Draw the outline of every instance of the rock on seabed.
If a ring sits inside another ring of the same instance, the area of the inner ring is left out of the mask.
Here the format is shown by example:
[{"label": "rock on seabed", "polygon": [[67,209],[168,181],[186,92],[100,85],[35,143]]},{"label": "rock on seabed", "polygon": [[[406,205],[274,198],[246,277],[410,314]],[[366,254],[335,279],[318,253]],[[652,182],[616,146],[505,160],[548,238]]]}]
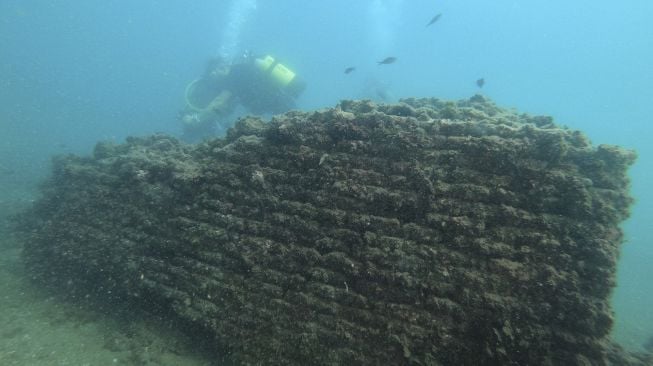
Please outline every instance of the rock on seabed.
[{"label": "rock on seabed", "polygon": [[581,132],[558,127],[550,117],[531,116],[499,108],[482,96],[467,100],[407,99],[393,105],[378,105],[368,101],[344,101],[334,108],[311,112],[290,112],[266,122],[254,117],[240,119],[224,138],[187,146],[168,136],[130,138],[123,144],[98,143],[91,157],[65,156],[55,159],[52,175],[44,186],[43,196],[22,219],[25,264],[38,282],[83,296],[90,294],[106,302],[133,303],[184,323],[190,332],[210,338],[216,349],[237,364],[308,365],[416,364],[431,365],[645,365],[651,356],[628,354],[608,340],[613,321],[609,297],[615,285],[615,269],[623,236],[618,224],[628,217],[631,202],[627,172],[636,154],[608,145],[593,146]]}]

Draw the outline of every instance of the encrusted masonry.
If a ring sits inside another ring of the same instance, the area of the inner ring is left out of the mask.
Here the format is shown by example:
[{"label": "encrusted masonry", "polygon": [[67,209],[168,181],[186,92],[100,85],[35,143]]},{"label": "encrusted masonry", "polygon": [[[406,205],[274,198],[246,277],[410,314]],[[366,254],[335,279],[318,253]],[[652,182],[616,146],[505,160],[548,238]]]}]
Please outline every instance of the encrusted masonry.
[{"label": "encrusted masonry", "polygon": [[44,283],[93,294],[106,301],[131,302],[156,309],[212,336],[215,347],[239,364],[420,364],[424,365],[591,364],[644,365],[646,356],[627,354],[608,341],[612,322],[609,296],[615,285],[615,267],[623,237],[619,225],[629,214],[627,170],[636,155],[611,145],[592,146],[582,133],[557,127],[550,118],[531,116],[501,109],[479,95],[467,100],[452,103],[435,99],[408,99],[394,105],[377,105],[367,101],[345,101],[334,108],[311,112],[290,112],[266,122],[253,117],[241,119],[225,138],[187,146],[168,136],[131,138],[119,146],[100,142],[91,157],[68,156],[57,159],[42,198],[24,219],[25,263],[33,275]]}]

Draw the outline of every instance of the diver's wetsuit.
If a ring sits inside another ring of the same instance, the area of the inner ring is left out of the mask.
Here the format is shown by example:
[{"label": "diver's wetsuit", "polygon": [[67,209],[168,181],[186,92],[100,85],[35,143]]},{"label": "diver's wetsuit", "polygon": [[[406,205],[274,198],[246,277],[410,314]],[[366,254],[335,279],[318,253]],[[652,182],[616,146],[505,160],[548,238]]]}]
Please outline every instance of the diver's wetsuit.
[{"label": "diver's wetsuit", "polygon": [[276,113],[282,113],[294,108],[294,102],[293,98],[282,91],[278,86],[273,83],[267,75],[256,67],[253,63],[240,63],[232,66],[228,77],[226,81],[226,89],[230,90],[240,103],[250,112],[255,114]]}]

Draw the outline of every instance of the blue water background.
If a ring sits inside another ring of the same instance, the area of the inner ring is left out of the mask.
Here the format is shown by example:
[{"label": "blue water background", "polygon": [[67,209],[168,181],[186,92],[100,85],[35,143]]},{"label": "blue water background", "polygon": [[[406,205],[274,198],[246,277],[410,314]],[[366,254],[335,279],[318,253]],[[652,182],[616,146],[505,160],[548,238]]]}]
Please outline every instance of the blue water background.
[{"label": "blue water background", "polygon": [[[460,99],[479,92],[474,80],[484,76],[487,85],[480,91],[502,106],[514,107],[527,113],[552,115],[557,123],[586,132],[594,143],[616,144],[639,151],[639,160],[631,171],[633,194],[637,201],[631,219],[624,224],[628,240],[623,250],[614,302],[617,314],[616,337],[628,346],[634,347],[653,333],[653,249],[649,242],[653,220],[653,149],[650,144],[653,137],[653,48],[653,1],[472,0],[440,1],[412,0],[336,0],[322,1],[288,0],[235,0],[257,4],[255,9],[237,12],[232,1],[131,0],[97,1],[1,0],[0,11],[0,201],[31,196],[38,180],[48,174],[50,156],[60,153],[88,154],[97,140],[121,141],[127,136],[164,132],[178,135],[181,131],[176,115],[183,106],[183,91],[187,83],[201,73],[206,59],[224,51],[224,42],[235,41],[230,52],[251,51],[276,55],[303,77],[309,86],[299,101],[300,109],[326,108],[345,98],[377,97],[380,91],[392,100],[410,96]],[[375,63],[389,55],[399,58],[395,64],[379,66]],[[435,25],[424,26],[437,13],[444,14]],[[358,69],[347,76],[342,72],[349,65]]]}]

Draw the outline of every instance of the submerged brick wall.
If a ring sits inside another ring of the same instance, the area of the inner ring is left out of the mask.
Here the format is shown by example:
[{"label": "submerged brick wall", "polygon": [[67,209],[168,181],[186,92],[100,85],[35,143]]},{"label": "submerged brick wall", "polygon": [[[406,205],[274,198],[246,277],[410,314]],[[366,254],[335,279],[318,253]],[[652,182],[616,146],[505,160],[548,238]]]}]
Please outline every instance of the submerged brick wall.
[{"label": "submerged brick wall", "polygon": [[23,221],[32,229],[25,238],[25,261],[34,278],[82,294],[90,292],[109,301],[131,301],[181,319],[214,338],[216,348],[229,353],[234,361],[245,364],[415,364],[432,365],[585,364],[598,365],[617,362],[638,364],[608,342],[612,319],[608,298],[615,283],[615,268],[622,237],[618,224],[627,217],[630,203],[626,173],[635,155],[613,146],[592,146],[581,133],[557,127],[548,117],[534,117],[504,110],[479,96],[455,103],[429,99],[411,99],[395,105],[378,106],[366,101],[347,101],[332,109],[309,113],[291,112],[265,123],[252,117],[239,121],[226,137],[194,146],[184,145],[169,137],[132,138],[122,145],[98,144],[92,157],[64,157],[57,160],[41,201]]}]

